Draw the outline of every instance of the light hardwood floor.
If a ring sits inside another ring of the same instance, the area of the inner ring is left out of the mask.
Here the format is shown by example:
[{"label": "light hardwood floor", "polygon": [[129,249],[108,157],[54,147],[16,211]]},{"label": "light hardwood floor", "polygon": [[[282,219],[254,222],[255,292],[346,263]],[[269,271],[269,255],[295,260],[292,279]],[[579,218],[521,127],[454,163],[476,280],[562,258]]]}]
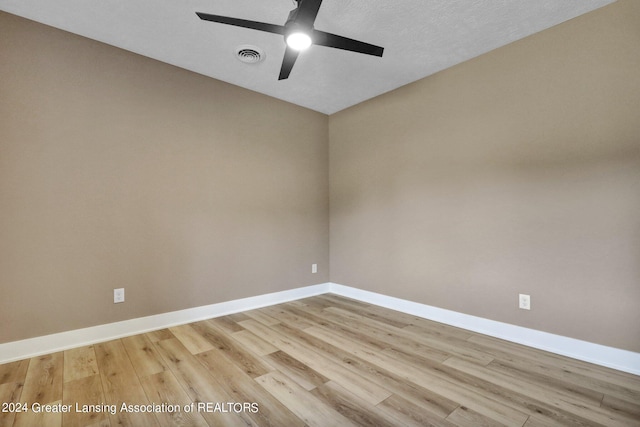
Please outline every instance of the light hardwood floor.
[{"label": "light hardwood floor", "polygon": [[[5,409],[28,408],[27,412],[0,412],[0,426],[251,426],[497,426],[640,426],[640,377],[551,354],[341,297],[324,295],[6,364],[0,366],[0,401]],[[123,401],[127,405],[156,405],[156,413],[122,411]],[[70,413],[44,412],[68,408]]]}]

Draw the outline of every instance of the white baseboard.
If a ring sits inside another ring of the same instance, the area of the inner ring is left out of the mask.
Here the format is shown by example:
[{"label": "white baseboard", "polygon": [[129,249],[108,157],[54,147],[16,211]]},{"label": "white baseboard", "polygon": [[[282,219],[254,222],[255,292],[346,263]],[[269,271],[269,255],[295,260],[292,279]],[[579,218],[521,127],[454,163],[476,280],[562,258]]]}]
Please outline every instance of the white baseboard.
[{"label": "white baseboard", "polygon": [[513,325],[465,314],[368,291],[333,283],[326,283],[299,288],[155,315],[11,342],[0,344],[0,364],[60,351],[169,327],[277,304],[330,292],[339,295],[476,332],[584,361],[630,373],[640,375],[640,353],[623,350]]},{"label": "white baseboard", "polygon": [[112,323],[17,341],[0,344],[0,364],[60,351],[160,329],[239,312],[277,304],[329,292],[329,283],[310,286],[219,303]]},{"label": "white baseboard", "polygon": [[610,347],[527,328],[482,318],[376,293],[333,283],[329,283],[330,292],[339,295],[450,325],[546,351],[626,372],[640,375],[640,353]]}]

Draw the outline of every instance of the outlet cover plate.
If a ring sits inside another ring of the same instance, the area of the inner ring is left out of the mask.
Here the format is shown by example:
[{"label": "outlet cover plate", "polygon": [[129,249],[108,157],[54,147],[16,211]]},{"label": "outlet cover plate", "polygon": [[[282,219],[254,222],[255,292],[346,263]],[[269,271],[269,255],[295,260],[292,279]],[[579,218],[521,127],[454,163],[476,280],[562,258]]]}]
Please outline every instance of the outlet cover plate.
[{"label": "outlet cover plate", "polygon": [[125,301],[125,293],[124,288],[117,288],[119,289],[114,289],[114,304],[117,303],[121,303]]},{"label": "outlet cover plate", "polygon": [[524,294],[519,294],[519,308],[521,309],[530,310],[531,308],[531,300],[530,295]]}]

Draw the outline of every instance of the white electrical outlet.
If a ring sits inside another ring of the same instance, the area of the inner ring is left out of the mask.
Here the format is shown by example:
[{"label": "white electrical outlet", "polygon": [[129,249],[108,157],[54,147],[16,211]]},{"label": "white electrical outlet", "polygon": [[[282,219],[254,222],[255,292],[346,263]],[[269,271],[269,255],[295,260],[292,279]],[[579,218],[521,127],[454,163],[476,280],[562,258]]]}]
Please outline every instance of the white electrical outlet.
[{"label": "white electrical outlet", "polygon": [[519,294],[519,308],[521,309],[530,310],[531,308],[531,300],[530,295],[523,294]]},{"label": "white electrical outlet", "polygon": [[117,288],[119,289],[114,289],[114,303],[121,303],[125,301],[125,293],[124,288]]},{"label": "white electrical outlet", "polygon": [[317,273],[317,264],[312,264],[311,271],[313,273]]}]

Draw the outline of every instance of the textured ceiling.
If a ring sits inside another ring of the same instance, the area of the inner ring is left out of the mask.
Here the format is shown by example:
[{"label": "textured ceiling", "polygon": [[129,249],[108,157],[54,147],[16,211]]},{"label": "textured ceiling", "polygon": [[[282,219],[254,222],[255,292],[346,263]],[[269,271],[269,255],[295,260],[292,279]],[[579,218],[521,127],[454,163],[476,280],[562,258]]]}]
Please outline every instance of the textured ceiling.
[{"label": "textured ceiling", "polygon": [[[188,0],[180,1],[158,0],[0,0],[1,10],[68,31],[327,114],[333,113],[497,48],[615,1],[612,0],[324,0],[315,23],[316,29],[383,46],[386,50],[381,58],[313,45],[300,55],[289,78],[281,81],[277,80],[285,45],[282,37],[274,34],[202,21],[195,15],[195,11],[283,25],[295,3],[291,0]],[[235,57],[235,48],[246,43],[264,49],[266,59],[254,65],[241,62]]]}]

